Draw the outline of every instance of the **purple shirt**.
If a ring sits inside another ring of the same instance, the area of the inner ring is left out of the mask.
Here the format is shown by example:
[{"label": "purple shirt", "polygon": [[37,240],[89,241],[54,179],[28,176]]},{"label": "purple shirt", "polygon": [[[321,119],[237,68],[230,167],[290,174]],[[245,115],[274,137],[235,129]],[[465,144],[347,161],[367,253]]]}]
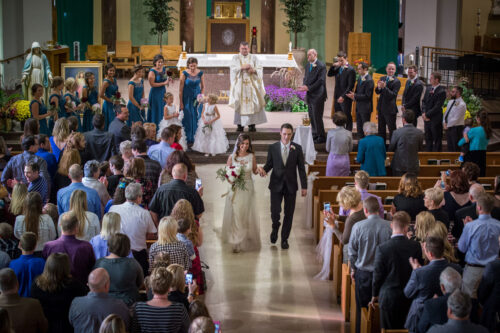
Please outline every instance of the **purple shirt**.
[{"label": "purple shirt", "polygon": [[43,258],[46,259],[51,255],[49,254],[60,252],[68,254],[71,264],[71,273],[74,278],[83,283],[87,284],[88,276],[92,270],[95,264],[95,256],[90,242],[78,240],[74,235],[61,235],[58,239],[45,243],[42,254]]},{"label": "purple shirt", "polygon": [[[384,208],[380,197],[370,193],[365,189],[364,189],[359,190],[359,191],[361,195],[361,201],[363,201],[367,198],[372,196],[376,198],[379,204],[380,209],[379,210],[379,214],[381,218],[384,218]],[[344,210],[343,206],[342,208],[341,206],[339,210],[339,215],[345,216],[349,215],[350,210]]]}]

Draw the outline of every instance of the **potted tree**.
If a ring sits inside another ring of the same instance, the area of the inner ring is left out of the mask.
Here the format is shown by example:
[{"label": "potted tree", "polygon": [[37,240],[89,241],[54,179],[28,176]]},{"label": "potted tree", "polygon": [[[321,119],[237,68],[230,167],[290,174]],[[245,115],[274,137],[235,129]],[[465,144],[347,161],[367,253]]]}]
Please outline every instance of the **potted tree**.
[{"label": "potted tree", "polygon": [[143,0],[144,5],[148,8],[143,14],[146,14],[148,19],[153,25],[151,29],[151,33],[158,35],[158,42],[160,46],[160,53],[162,50],[162,38],[164,33],[174,30],[174,22],[178,20],[172,15],[178,11],[170,5],[175,0]]},{"label": "potted tree", "polygon": [[282,24],[287,28],[287,32],[294,34],[294,48],[292,52],[297,63],[301,70],[303,70],[303,64],[306,58],[306,53],[305,48],[299,48],[297,44],[297,35],[301,32],[305,32],[307,28],[306,21],[311,19],[310,11],[311,7],[311,0],[279,0],[283,5],[282,9],[285,13],[288,19]]}]

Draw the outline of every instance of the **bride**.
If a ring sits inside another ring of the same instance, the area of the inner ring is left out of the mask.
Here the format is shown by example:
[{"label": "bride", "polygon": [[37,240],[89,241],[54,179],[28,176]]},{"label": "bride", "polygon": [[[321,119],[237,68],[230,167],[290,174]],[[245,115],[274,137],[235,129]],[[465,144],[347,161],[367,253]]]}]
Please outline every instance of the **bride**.
[{"label": "bride", "polygon": [[234,192],[230,190],[226,198],[223,220],[222,233],[223,241],[230,243],[233,247],[233,252],[237,253],[243,250],[256,250],[260,249],[260,243],[259,220],[256,204],[252,173],[257,175],[257,167],[255,155],[253,154],[251,142],[249,135],[242,133],[237,137],[234,153],[229,156],[227,163],[228,166],[243,166],[245,171],[246,190],[235,189]]}]

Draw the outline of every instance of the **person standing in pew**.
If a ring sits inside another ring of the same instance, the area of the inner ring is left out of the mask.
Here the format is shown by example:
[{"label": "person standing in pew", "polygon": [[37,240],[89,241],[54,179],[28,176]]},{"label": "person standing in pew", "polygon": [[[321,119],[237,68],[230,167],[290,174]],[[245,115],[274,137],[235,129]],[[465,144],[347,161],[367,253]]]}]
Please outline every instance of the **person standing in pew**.
[{"label": "person standing in pew", "polygon": [[386,158],[386,146],[382,138],[377,135],[377,125],[373,122],[365,122],[363,125],[363,131],[366,136],[363,139],[359,140],[358,148],[358,152],[356,157],[356,161],[361,164],[361,170],[365,171],[370,175],[374,177],[382,177],[386,176],[386,168],[385,164]]},{"label": "person standing in pew", "polygon": [[421,100],[422,94],[424,87],[422,82],[417,76],[417,67],[414,65],[410,65],[408,68],[408,80],[407,80],[402,99],[402,105],[401,109],[404,113],[405,110],[413,110],[415,114],[413,125],[417,128],[418,121],[418,117],[422,115],[421,108]]},{"label": "person standing in pew", "polygon": [[394,152],[394,155],[391,162],[392,176],[401,176],[406,173],[410,172],[418,175],[420,169],[419,162],[418,152],[422,150],[423,148],[424,133],[413,125],[415,115],[412,110],[407,109],[403,113],[402,119],[403,127],[396,130],[392,136],[388,150]]},{"label": "person standing in pew", "polygon": [[[370,121],[371,114],[373,110],[373,99],[372,99],[374,84],[372,77],[368,73],[368,64],[364,62],[359,63],[357,68],[359,76],[355,90],[355,92],[350,92],[345,95],[350,99],[356,101],[356,122],[358,134],[361,139],[365,137],[364,124]],[[352,125],[351,130],[352,132]]]},{"label": "person standing in pew", "polygon": [[353,146],[352,133],[345,128],[347,120],[348,119],[344,113],[338,110],[333,116],[332,120],[336,127],[328,131],[326,145],[326,150],[329,154],[326,167],[326,176],[349,176],[350,172],[350,159],[349,154],[352,150]]},{"label": "person standing in pew", "polygon": [[373,306],[377,301],[380,305],[380,314],[381,328],[388,329],[403,329],[405,320],[412,302],[404,296],[404,288],[408,282],[412,272],[412,268],[409,262],[409,258],[419,258],[420,264],[423,264],[421,247],[419,243],[406,237],[410,221],[410,217],[408,213],[401,211],[394,214],[393,219],[391,223],[392,233],[391,239],[382,244],[376,248],[375,259],[375,266],[373,274],[373,282],[372,299],[369,306]]},{"label": "person standing in pew", "polygon": [[[361,170],[356,173],[354,177],[355,187],[357,191],[361,194],[361,200],[363,201],[369,197],[373,197],[377,199],[379,206],[379,214],[381,218],[384,218],[384,209],[381,198],[378,196],[368,192],[370,176],[367,172]],[[346,209],[342,206],[340,206],[339,215],[343,216],[345,215],[349,215],[349,209]]]},{"label": "person standing in pew", "polygon": [[462,136],[464,128],[464,118],[466,111],[466,105],[462,98],[463,88],[460,86],[455,86],[451,91],[450,96],[451,98],[448,102],[443,121],[443,127],[446,131],[447,145],[447,150],[450,152],[458,152],[459,150],[458,143]]},{"label": "person standing in pew", "polygon": [[375,251],[378,246],[390,239],[392,233],[389,221],[384,220],[378,216],[380,207],[377,199],[373,197],[369,197],[363,201],[364,212],[368,219],[359,222],[354,225],[351,234],[348,251],[351,268],[351,279],[355,281],[356,320],[356,332],[360,333],[361,308],[368,306],[372,296],[372,288],[373,272],[375,268]]},{"label": "person standing in pew", "polygon": [[440,84],[441,78],[441,74],[438,72],[432,72],[430,79],[431,86],[428,87],[425,93],[422,103],[422,115],[424,123],[426,147],[426,151],[431,152],[438,152],[442,151],[443,121],[443,114],[442,110],[444,102],[446,98],[446,88]]},{"label": "person standing in pew", "polygon": [[396,66],[394,62],[390,62],[387,64],[386,71],[387,75],[380,78],[375,89],[375,93],[380,96],[377,103],[378,119],[378,135],[382,137],[385,143],[386,137],[386,126],[389,131],[389,140],[391,140],[393,133],[396,129],[396,118],[398,111],[396,103],[397,98],[401,85],[401,83],[395,75],[396,70]]},{"label": "person standing in pew", "polygon": [[[347,130],[352,131],[353,127],[353,124],[351,111],[353,98],[348,96],[354,88],[356,80],[356,73],[353,67],[348,64],[347,59],[347,54],[343,51],[339,51],[337,55],[337,59],[329,70],[327,74],[330,77],[335,77],[334,96],[334,106],[335,112],[342,112],[347,116],[346,127]],[[373,82],[372,80],[371,93],[373,93]],[[371,96],[370,98],[370,106],[371,104]]]},{"label": "person standing in pew", "polygon": [[425,190],[424,195],[424,205],[428,210],[434,217],[436,221],[440,221],[445,225],[448,231],[450,225],[448,213],[442,208],[442,205],[444,197],[444,191],[440,188],[435,187],[431,188]]}]

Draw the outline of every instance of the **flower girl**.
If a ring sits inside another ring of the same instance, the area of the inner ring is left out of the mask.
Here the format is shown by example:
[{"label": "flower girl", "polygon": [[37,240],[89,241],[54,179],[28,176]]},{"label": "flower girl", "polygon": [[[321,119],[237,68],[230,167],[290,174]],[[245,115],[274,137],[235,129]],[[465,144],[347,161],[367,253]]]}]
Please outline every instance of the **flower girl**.
[{"label": "flower girl", "polygon": [[195,136],[195,141],[192,147],[193,150],[205,153],[205,156],[220,154],[227,151],[229,144],[221,121],[220,120],[220,115],[216,105],[217,99],[217,95],[210,94],[208,97],[208,104],[204,104],[204,108],[201,116]]},{"label": "flower girl", "polygon": [[187,149],[187,145],[186,136],[184,130],[182,126],[183,111],[178,112],[174,103],[173,105],[174,98],[173,93],[167,92],[164,98],[166,104],[164,108],[164,115],[162,120],[159,125],[158,136],[162,133],[163,129],[170,126],[174,124],[180,126],[182,129],[182,133],[181,137],[178,142],[182,147],[184,151]]}]

